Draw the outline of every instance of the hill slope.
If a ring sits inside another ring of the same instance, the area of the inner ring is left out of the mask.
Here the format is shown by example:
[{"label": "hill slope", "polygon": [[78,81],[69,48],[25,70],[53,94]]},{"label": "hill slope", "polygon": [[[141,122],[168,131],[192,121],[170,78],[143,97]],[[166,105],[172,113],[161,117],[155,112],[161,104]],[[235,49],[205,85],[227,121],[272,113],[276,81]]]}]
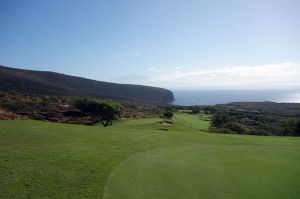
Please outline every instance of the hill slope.
[{"label": "hill slope", "polygon": [[238,110],[239,112],[243,112],[262,113],[275,115],[288,116],[295,116],[300,115],[300,103],[281,103],[271,102],[265,101],[267,102],[233,102],[225,104],[220,104],[216,105],[216,107],[224,110]]},{"label": "hill slope", "polygon": [[69,96],[79,96],[99,98],[105,98],[120,99],[138,101],[143,101],[157,103],[167,103],[173,101],[174,99],[173,93],[169,90],[161,88],[145,86],[124,84],[120,84],[104,82],[62,74],[51,72],[38,71],[26,70],[0,66],[0,91],[10,91],[25,92],[50,95]]}]

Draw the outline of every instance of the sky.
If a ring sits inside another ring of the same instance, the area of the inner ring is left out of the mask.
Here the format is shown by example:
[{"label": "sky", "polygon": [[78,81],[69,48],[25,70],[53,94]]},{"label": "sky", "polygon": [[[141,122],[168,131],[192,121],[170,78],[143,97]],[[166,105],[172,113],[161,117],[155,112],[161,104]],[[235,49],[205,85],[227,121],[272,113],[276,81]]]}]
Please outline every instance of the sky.
[{"label": "sky", "polygon": [[258,88],[262,89],[287,88],[300,88],[300,0],[294,0],[178,0],[43,0],[0,0],[0,65],[36,70],[51,71],[105,81],[110,81],[119,83],[142,84],[177,89],[204,89]]}]

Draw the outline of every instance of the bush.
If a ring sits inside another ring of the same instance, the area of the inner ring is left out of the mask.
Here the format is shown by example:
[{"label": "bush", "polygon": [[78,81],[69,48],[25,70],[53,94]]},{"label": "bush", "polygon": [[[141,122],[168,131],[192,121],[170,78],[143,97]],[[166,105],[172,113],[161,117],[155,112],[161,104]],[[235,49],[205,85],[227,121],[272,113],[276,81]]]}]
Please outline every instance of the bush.
[{"label": "bush", "polygon": [[213,125],[218,127],[225,123],[229,122],[230,120],[231,119],[227,116],[223,114],[217,114],[219,115],[215,115],[212,121]]},{"label": "bush", "polygon": [[167,119],[171,119],[173,116],[173,112],[169,111],[165,111],[163,114],[163,117]]},{"label": "bush", "polygon": [[227,128],[225,129],[230,129],[230,130],[235,132],[239,134],[246,134],[247,132],[247,128],[243,125],[239,123],[235,122],[228,122],[230,123],[226,123],[221,127]]}]

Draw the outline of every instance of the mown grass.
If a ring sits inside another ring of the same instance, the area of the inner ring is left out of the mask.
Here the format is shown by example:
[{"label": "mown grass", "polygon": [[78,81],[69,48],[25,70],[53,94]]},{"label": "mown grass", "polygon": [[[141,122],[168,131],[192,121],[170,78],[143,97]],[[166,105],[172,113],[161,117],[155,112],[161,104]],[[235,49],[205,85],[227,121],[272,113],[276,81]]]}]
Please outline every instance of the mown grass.
[{"label": "mown grass", "polygon": [[206,118],[184,114],[178,114],[175,118],[177,122],[172,126],[163,126],[158,123],[162,119],[144,119],[119,121],[111,127],[105,128],[98,126],[92,127],[34,121],[0,121],[0,198],[118,198],[245,198],[299,198],[300,170],[300,139],[289,137],[268,137],[214,134],[205,132],[210,125]]}]

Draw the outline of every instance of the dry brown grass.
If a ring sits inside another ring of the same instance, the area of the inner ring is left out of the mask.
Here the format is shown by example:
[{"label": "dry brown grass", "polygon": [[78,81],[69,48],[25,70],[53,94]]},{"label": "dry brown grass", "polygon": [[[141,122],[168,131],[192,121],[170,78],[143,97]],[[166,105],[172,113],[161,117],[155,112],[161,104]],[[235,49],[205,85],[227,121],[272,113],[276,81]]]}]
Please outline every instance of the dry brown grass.
[{"label": "dry brown grass", "polygon": [[0,109],[0,120],[18,120],[23,119],[23,117],[18,115],[11,112],[8,112],[4,110]]}]

